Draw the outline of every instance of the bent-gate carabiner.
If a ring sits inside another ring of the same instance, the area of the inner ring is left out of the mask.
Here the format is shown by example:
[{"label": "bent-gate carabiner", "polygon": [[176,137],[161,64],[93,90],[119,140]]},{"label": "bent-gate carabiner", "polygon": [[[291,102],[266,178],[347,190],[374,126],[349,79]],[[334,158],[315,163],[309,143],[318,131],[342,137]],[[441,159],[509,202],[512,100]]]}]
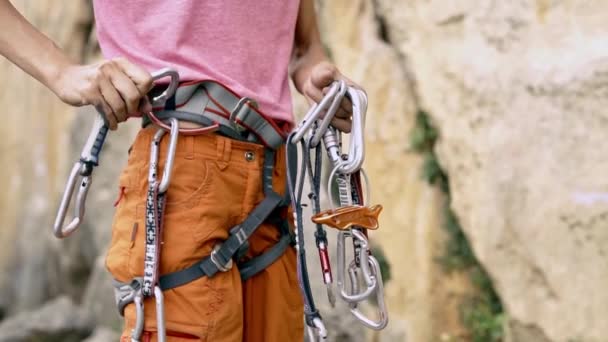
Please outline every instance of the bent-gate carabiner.
[{"label": "bent-gate carabiner", "polygon": [[[99,162],[99,157],[108,132],[108,127],[105,121],[105,117],[102,112],[99,112],[95,119],[89,136],[82,150],[79,161],[74,164],[67,182],[54,223],[54,235],[58,238],[64,238],[68,236],[78,229],[83,220],[85,213],[85,205],[89,188],[92,182],[92,175],[94,167],[98,166]],[[157,80],[166,77],[171,78],[168,88],[159,95],[152,99],[152,105],[163,105],[169,97],[173,95],[179,84],[179,74],[174,70],[169,68],[165,68],[152,73],[152,79]],[[75,214],[71,221],[65,226],[63,225],[65,220],[66,215],[74,194],[74,190],[78,182],[79,184],[75,204]]]}]

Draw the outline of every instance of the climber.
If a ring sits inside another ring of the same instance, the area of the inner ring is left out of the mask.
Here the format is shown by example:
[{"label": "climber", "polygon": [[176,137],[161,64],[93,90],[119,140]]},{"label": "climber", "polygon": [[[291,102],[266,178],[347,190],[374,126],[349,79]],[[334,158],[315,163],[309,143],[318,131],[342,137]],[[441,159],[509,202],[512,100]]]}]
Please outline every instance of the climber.
[{"label": "climber", "polygon": [[[285,193],[285,164],[280,140],[266,141],[267,135],[284,137],[294,124],[288,80],[292,79],[296,89],[312,103],[320,101],[327,86],[334,80],[343,79],[353,86],[328,59],[321,44],[312,0],[290,1],[255,1],[229,0],[218,2],[187,0],[176,2],[156,0],[94,0],[97,35],[105,60],[91,65],[77,65],[62,50],[24,19],[8,0],[0,0],[0,53],[50,89],[65,103],[76,106],[92,105],[102,112],[111,131],[130,117],[143,115],[146,126],[138,134],[130,150],[128,163],[119,180],[120,197],[112,227],[112,238],[105,265],[119,284],[130,284],[144,273],[146,192],[151,143],[158,129],[157,121],[150,122],[151,103],[145,95],[158,90],[149,72],[168,66],[177,69],[182,81],[196,85],[180,92],[162,108],[154,108],[168,120],[185,106],[203,103],[196,114],[209,113],[222,116],[225,104],[237,104],[226,109],[234,131],[218,126],[214,133],[179,136],[173,167],[173,176],[167,194],[160,266],[160,283],[164,291],[167,341],[303,341],[302,303],[295,274],[295,253],[291,247],[281,249],[280,255],[263,269],[257,269],[252,261],[285,239],[285,203],[275,201],[278,208],[259,226],[239,253],[246,266],[228,267],[234,259],[219,252],[224,240],[241,236],[239,230],[265,200]],[[156,341],[157,325],[153,297],[143,303],[143,341]],[[124,302],[125,323],[122,341],[129,341],[139,317],[136,302]],[[338,129],[349,132],[351,106],[346,97],[331,124]],[[204,263],[211,267],[213,275],[185,279],[184,272]],[[179,129],[197,129],[206,120],[182,114]],[[160,168],[164,166],[169,138],[160,141]],[[255,118],[254,123],[265,127],[264,132],[255,131],[240,114]],[[239,269],[253,270],[242,280]],[[200,84],[203,79],[216,82]]]}]

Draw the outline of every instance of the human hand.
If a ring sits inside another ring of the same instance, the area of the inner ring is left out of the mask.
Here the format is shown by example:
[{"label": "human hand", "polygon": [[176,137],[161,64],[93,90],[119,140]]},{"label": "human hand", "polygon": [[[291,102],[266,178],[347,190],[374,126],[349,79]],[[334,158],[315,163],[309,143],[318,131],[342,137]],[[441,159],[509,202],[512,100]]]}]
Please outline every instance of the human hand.
[{"label": "human hand", "polygon": [[51,88],[60,99],[66,103],[75,106],[93,105],[104,114],[110,130],[115,130],[118,124],[139,113],[152,111],[152,107],[146,95],[153,86],[153,81],[149,72],[123,58],[117,58],[89,65],[70,65],[63,68],[51,84]]},{"label": "human hand", "polygon": [[[302,90],[303,94],[310,102],[319,103],[329,89],[330,84],[337,80],[344,80],[349,87],[362,88],[349,79],[342,75],[334,64],[327,62],[320,62],[311,68],[309,76],[305,82]],[[352,102],[346,97],[344,97],[330,124],[341,131],[349,133],[352,127]]]}]

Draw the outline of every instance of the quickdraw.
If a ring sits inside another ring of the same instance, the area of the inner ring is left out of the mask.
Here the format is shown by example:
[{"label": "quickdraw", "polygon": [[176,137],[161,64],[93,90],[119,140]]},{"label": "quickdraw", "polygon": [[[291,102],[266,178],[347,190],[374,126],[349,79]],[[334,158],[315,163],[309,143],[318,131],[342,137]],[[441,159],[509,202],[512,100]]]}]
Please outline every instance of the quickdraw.
[{"label": "quickdraw", "polygon": [[[388,324],[388,315],[384,300],[382,278],[379,264],[370,251],[367,229],[378,229],[378,217],[382,209],[380,205],[370,207],[364,206],[364,199],[369,200],[369,183],[362,166],[365,154],[363,137],[367,99],[363,91],[347,86],[342,80],[333,83],[323,99],[309,110],[300,124],[287,139],[288,182],[293,208],[297,241],[297,263],[298,277],[304,301],[305,316],[309,337],[312,341],[327,337],[327,330],[313,299],[307,268],[304,238],[303,201],[304,184],[307,179],[310,186],[308,197],[312,203],[312,220],[315,225],[315,239],[320,258],[323,280],[327,288],[329,302],[333,307],[335,300],[333,289],[333,277],[327,249],[327,235],[324,225],[338,230],[337,247],[337,270],[336,285],[341,298],[348,303],[352,314],[367,327],[377,330],[383,329]],[[341,133],[329,125],[346,95],[353,104],[352,128],[350,138],[348,153],[343,153]],[[337,184],[339,203],[330,200],[332,208],[321,212],[320,207],[321,165],[321,141],[324,146],[332,167],[327,184],[327,194],[332,198],[334,186]],[[359,304],[373,297],[377,300],[378,310],[377,319],[369,318],[359,310]],[[346,239],[351,238],[354,251],[354,259],[346,266]],[[365,197],[361,180],[365,179],[366,189]],[[298,166],[298,156],[302,159]],[[348,280],[344,279],[348,272]]]},{"label": "quickdraw", "polygon": [[144,270],[141,292],[135,295],[140,301],[135,300],[136,310],[136,323],[132,335],[132,342],[138,342],[142,336],[144,324],[143,305],[143,298],[154,296],[156,302],[157,328],[158,342],[166,341],[166,334],[164,314],[164,301],[163,293],[158,283],[163,221],[166,192],[169,186],[179,133],[179,120],[172,118],[170,128],[170,140],[162,180],[157,181],[160,144],[162,138],[166,132],[163,128],[159,129],[152,140],[151,147],[151,154],[149,166],[148,187],[148,192],[146,200],[146,230]]},{"label": "quickdraw", "polygon": [[[143,334],[144,326],[144,299],[153,296],[156,302],[157,326],[158,342],[166,342],[166,336],[163,293],[158,283],[161,245],[163,216],[165,204],[165,195],[170,183],[178,136],[180,132],[178,120],[173,118],[170,122],[170,126],[163,124],[152,139],[148,181],[149,185],[146,203],[146,237],[144,267],[144,276],[142,280],[135,281],[136,289],[129,294],[136,308],[136,322],[131,335],[131,342],[139,342]],[[59,238],[65,238],[78,229],[84,217],[86,197],[92,181],[93,167],[98,166],[99,156],[108,131],[108,127],[103,116],[100,112],[95,121],[88,139],[82,151],[80,160],[73,167],[64,192],[55,222],[54,229],[55,236]],[[179,83],[179,76],[177,72],[171,69],[163,69],[152,74],[152,78],[156,80],[166,77],[172,78],[166,90],[152,99],[152,105],[164,105],[165,101],[174,94]],[[167,129],[170,130],[170,139],[165,166],[162,179],[158,181],[158,171],[160,142]],[[67,226],[63,226],[67,210],[70,204],[79,175],[82,179],[75,202],[75,216]]]},{"label": "quickdraw", "polygon": [[[88,192],[92,182],[92,176],[94,168],[99,165],[99,157],[108,132],[108,126],[105,120],[103,113],[99,112],[95,119],[94,123],[88,138],[82,150],[79,161],[75,163],[70,173],[57,213],[54,224],[54,235],[58,238],[64,238],[70,235],[77,230],[83,221],[85,213],[85,206]],[[174,70],[166,68],[153,73],[152,76],[153,80],[158,80],[165,77],[170,77],[171,81],[167,89],[161,94],[152,99],[152,104],[155,105],[161,104],[174,94],[179,84],[179,74]],[[72,200],[76,186],[80,182],[78,189],[74,206],[75,214],[71,221],[65,227],[64,224],[68,209]]]}]

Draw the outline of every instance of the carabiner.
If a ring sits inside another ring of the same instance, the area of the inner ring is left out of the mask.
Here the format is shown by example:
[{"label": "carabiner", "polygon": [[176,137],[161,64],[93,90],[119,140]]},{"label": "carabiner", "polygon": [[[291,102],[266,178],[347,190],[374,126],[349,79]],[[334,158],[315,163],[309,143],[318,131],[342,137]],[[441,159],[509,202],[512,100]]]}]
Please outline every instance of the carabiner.
[{"label": "carabiner", "polygon": [[346,253],[345,248],[345,241],[347,236],[355,236],[350,234],[355,231],[354,229],[352,232],[340,231],[337,237],[337,257],[338,261],[336,282],[340,295],[345,302],[353,303],[365,300],[373,293],[377,286],[377,282],[375,278],[370,276],[371,273],[369,269],[368,256],[366,245],[361,250],[359,256],[361,259],[361,268],[366,285],[366,289],[362,292],[359,291],[358,276],[358,268],[354,260],[349,264],[348,270],[349,274],[352,272],[358,277],[356,283],[353,283],[351,278],[350,294],[347,290],[344,279],[345,272],[347,271],[345,261],[345,257]]},{"label": "carabiner", "polygon": [[338,90],[333,97],[333,99],[322,120],[318,127],[316,129],[312,137],[310,144],[311,147],[316,147],[319,143],[328,129],[330,124],[341,104],[343,98],[347,90],[346,83],[342,80],[337,81],[338,85]]},{"label": "carabiner", "polygon": [[[82,222],[85,214],[85,204],[89,188],[92,182],[92,176],[93,168],[98,165],[99,155],[108,132],[108,128],[103,117],[100,113],[95,119],[92,129],[81,153],[80,160],[74,164],[67,182],[54,223],[54,235],[58,238],[64,238],[76,231]],[[78,182],[80,182],[75,204],[75,213],[74,217],[67,226],[63,226],[67,211],[73,196],[74,190]]]},{"label": "carabiner", "polygon": [[165,324],[164,303],[164,298],[163,293],[159,286],[155,286],[154,290],[154,294],[156,305],[156,310],[157,332],[157,338],[158,342],[166,342],[166,328]]},{"label": "carabiner", "polygon": [[[85,205],[89,188],[92,182],[92,175],[94,167],[98,166],[99,162],[99,157],[108,132],[108,128],[103,113],[99,111],[98,115],[96,116],[89,136],[82,150],[79,161],[75,163],[72,169],[63,194],[60,203],[53,227],[54,235],[58,238],[64,238],[68,236],[78,229],[84,218],[85,212]],[[168,88],[159,95],[152,99],[152,106],[163,105],[169,97],[174,94],[179,84],[179,74],[174,70],[169,68],[165,68],[152,73],[152,79],[157,80],[166,77],[171,78]],[[67,212],[73,197],[75,187],[78,182],[80,182],[75,204],[75,214],[73,218],[65,227],[63,226]]]},{"label": "carabiner", "polygon": [[[370,269],[369,262],[369,253],[367,240],[360,230],[353,229],[350,233],[353,239],[353,240],[357,239],[360,243],[359,256],[360,264],[358,267],[356,260],[351,261],[348,268],[348,271],[351,282],[351,293],[348,293],[344,285],[344,273],[338,275],[338,285],[340,288],[341,297],[346,301],[350,303],[355,303],[365,300],[373,294],[377,287],[377,279],[373,275]],[[366,285],[365,290],[360,291],[358,274],[360,269]],[[339,258],[337,262],[344,262],[344,258]],[[339,269],[344,269],[345,265],[339,265]],[[345,240],[342,237],[342,242]]]},{"label": "carabiner", "polygon": [[[368,327],[375,330],[382,330],[388,325],[388,313],[384,299],[383,282],[380,273],[380,266],[377,260],[373,256],[369,256],[368,261],[371,267],[373,275],[372,275],[376,280],[377,286],[375,290],[376,296],[376,302],[378,306],[378,319],[374,320],[364,315],[358,308],[357,303],[350,303],[350,312],[363,324]],[[348,274],[351,278],[351,282],[356,283],[357,281],[354,274]]]},{"label": "carabiner", "polygon": [[297,132],[292,136],[290,143],[295,144],[299,142],[310,129],[314,123],[318,120],[321,115],[323,110],[327,109],[333,99],[339,90],[339,84],[335,81],[330,87],[328,92],[318,104],[313,105],[304,117],[298,127],[293,131]]},{"label": "carabiner", "polygon": [[353,87],[349,87],[347,92],[353,105],[352,125],[351,134],[351,140],[349,144],[349,152],[345,161],[344,159],[340,166],[341,173],[350,174],[360,169],[364,160],[365,154],[365,149],[363,136],[365,127],[365,119],[367,107],[367,98],[364,92]]},{"label": "carabiner", "polygon": [[[167,152],[167,156],[163,173],[163,176],[159,184],[158,193],[162,194],[166,192],[169,186],[172,175],[172,171],[175,157],[179,132],[179,121],[175,118],[171,118],[170,121],[171,126],[170,129],[170,139]],[[157,182],[158,166],[158,162],[160,147],[160,142],[166,131],[163,129],[159,129],[154,136],[151,145],[151,155],[148,179],[151,182]]]},{"label": "carabiner", "polygon": [[134,296],[134,303],[136,310],[136,320],[135,325],[131,332],[131,342],[140,342],[141,338],[143,334],[144,324],[144,317],[143,296],[140,289]]},{"label": "carabiner", "polygon": [[[351,187],[350,182],[346,182],[343,178],[344,174],[339,171],[341,165],[336,165],[332,170],[328,178],[326,191],[328,195],[331,208],[334,209],[344,206],[348,206],[353,204],[350,195]],[[371,203],[371,190],[369,186],[369,179],[365,170],[362,168],[358,170],[363,178],[365,186],[365,195],[362,203]],[[338,184],[338,192],[339,203],[335,203],[334,195],[335,191],[333,186],[334,182]],[[348,194],[348,198],[344,197]]]}]

